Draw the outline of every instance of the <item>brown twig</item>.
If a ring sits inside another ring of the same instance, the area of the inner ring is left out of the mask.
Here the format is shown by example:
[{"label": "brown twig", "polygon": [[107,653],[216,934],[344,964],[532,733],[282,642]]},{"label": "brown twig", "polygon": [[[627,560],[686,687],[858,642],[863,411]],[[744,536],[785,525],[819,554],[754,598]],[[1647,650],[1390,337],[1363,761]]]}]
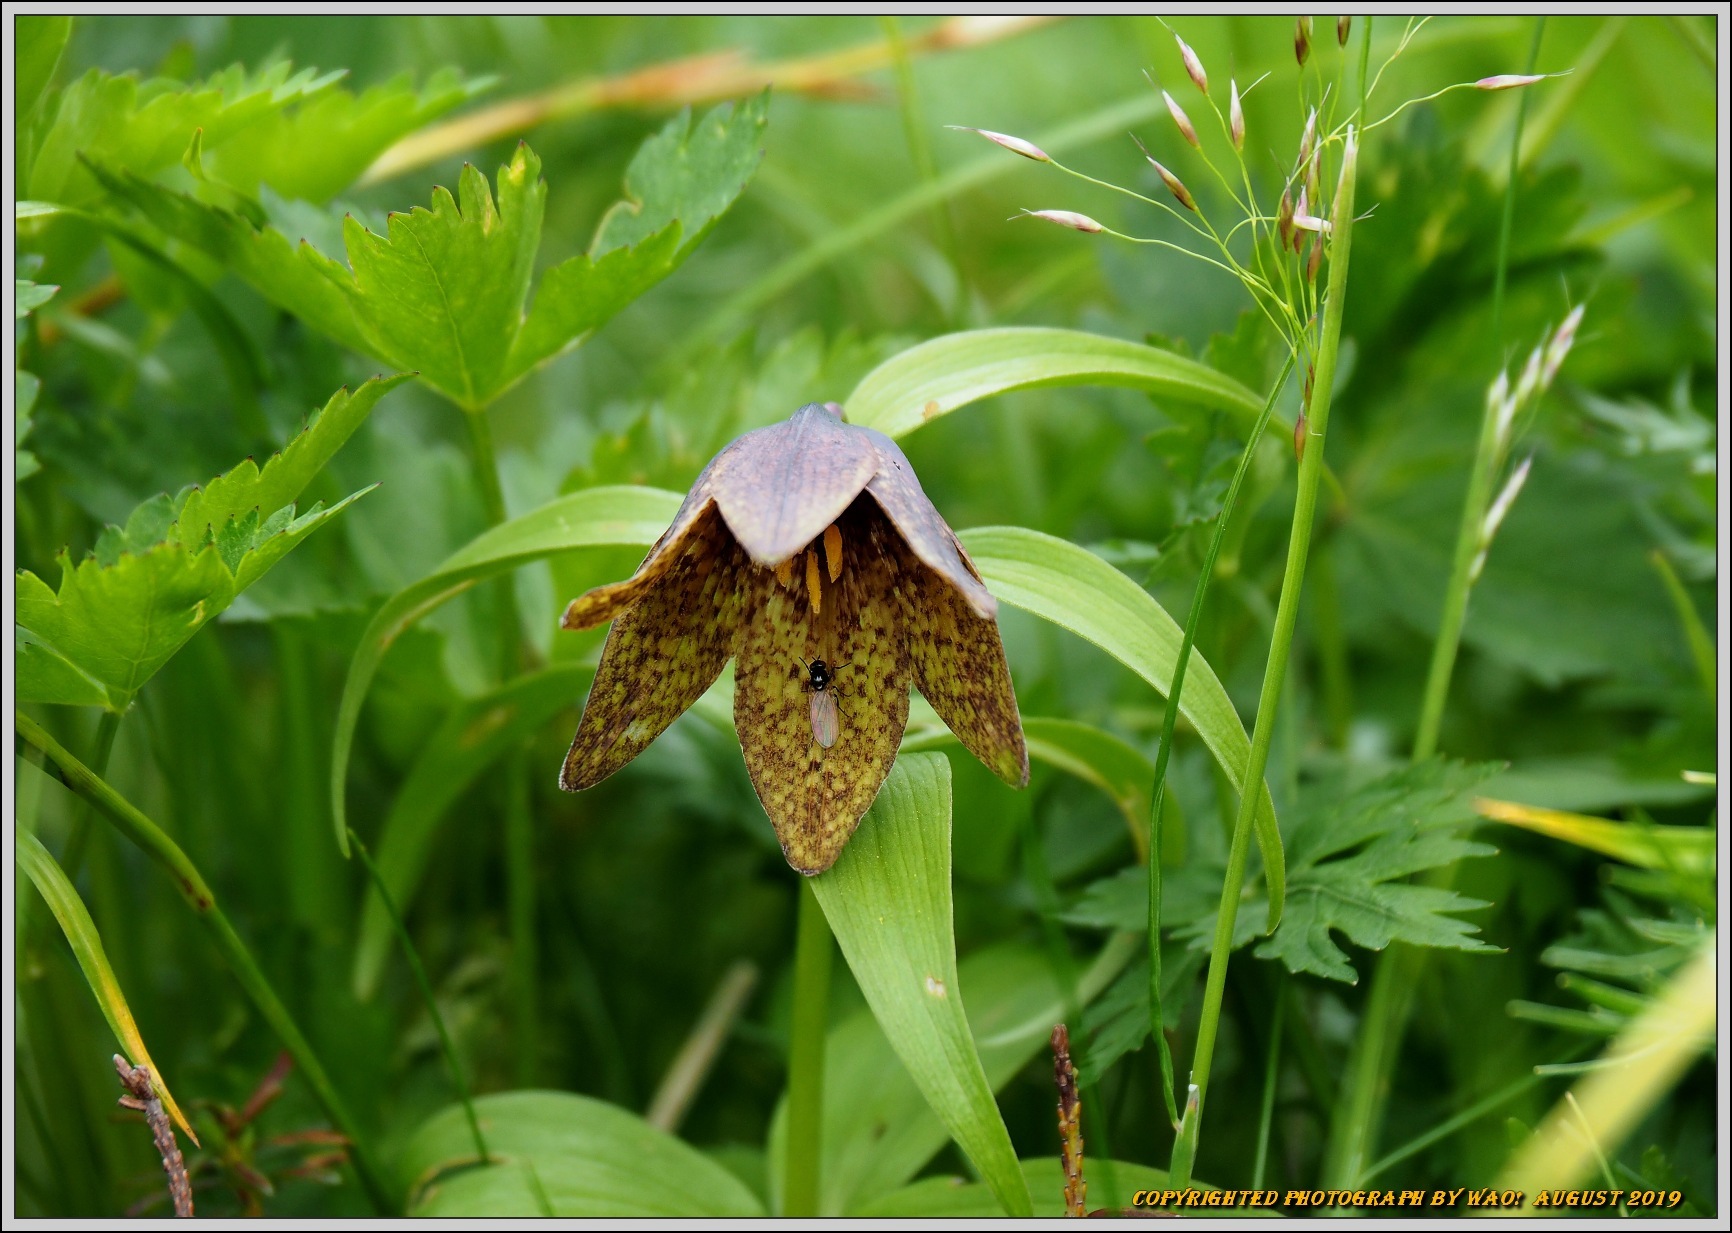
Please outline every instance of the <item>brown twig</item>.
[{"label": "brown twig", "polygon": [[[547,121],[610,106],[665,108],[736,98],[770,88],[834,99],[857,100],[877,97],[875,89],[853,79],[893,63],[895,51],[888,39],[806,57],[758,65],[738,50],[707,52],[609,77],[584,78],[531,95],[503,101],[411,134],[383,153],[362,177],[361,185],[372,184],[487,143],[524,132]],[[1026,15],[1006,17],[954,16],[903,42],[909,56],[979,46],[1007,38],[1057,19],[1049,16]]]},{"label": "brown twig", "polygon": [[1073,1217],[1085,1216],[1086,1181],[1083,1176],[1083,1140],[1080,1128],[1081,1100],[1070,1052],[1067,1026],[1063,1023],[1054,1026],[1051,1037],[1051,1046],[1054,1056],[1054,1076],[1058,1094],[1057,1112],[1062,1164],[1065,1176],[1065,1215]]},{"label": "brown twig", "polygon": [[124,1107],[142,1112],[150,1129],[169,1181],[169,1188],[176,1216],[189,1218],[194,1215],[191,1188],[186,1167],[166,1111],[156,1091],[151,1071],[145,1067],[133,1067],[123,1055],[115,1054],[113,1061],[122,1086],[126,1093],[118,1102]]}]

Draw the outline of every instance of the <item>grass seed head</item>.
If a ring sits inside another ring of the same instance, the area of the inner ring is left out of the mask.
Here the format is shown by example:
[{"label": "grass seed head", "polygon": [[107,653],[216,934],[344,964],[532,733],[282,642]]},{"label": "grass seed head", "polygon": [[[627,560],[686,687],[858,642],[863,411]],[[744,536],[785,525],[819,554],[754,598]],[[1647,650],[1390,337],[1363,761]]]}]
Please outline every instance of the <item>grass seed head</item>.
[{"label": "grass seed head", "polygon": [[1050,156],[1037,146],[1030,142],[1015,136],[966,126],[951,125],[946,127],[954,130],[975,133],[1004,148],[1031,160],[1042,162],[1051,162]]},{"label": "grass seed head", "polygon": [[1245,123],[1240,96],[1235,81],[1230,81],[1231,89],[1229,116],[1229,129],[1232,142],[1236,150],[1243,150],[1245,135]]},{"label": "grass seed head", "polygon": [[1183,109],[1170,95],[1167,91],[1162,90],[1162,97],[1180,133],[1193,148],[1200,148],[1200,143],[1194,127]]},{"label": "grass seed head", "polygon": [[1312,29],[1312,20],[1310,16],[1301,16],[1297,18],[1294,39],[1294,46],[1297,63],[1302,69],[1307,62],[1310,52]]},{"label": "grass seed head", "polygon": [[1345,47],[1349,37],[1351,22],[1351,15],[1341,15],[1336,18],[1336,32],[1339,46]]},{"label": "grass seed head", "polygon": [[1475,88],[1486,91],[1496,91],[1520,88],[1534,84],[1545,79],[1545,74],[1501,74],[1480,79],[1474,83]]},{"label": "grass seed head", "polygon": [[1208,91],[1208,83],[1205,69],[1193,49],[1180,37],[1175,33],[1174,37],[1179,47],[1187,74],[1200,91],[1206,95]]},{"label": "grass seed head", "polygon": [[1032,211],[1024,210],[1022,215],[1039,219],[1061,226],[1087,233],[1098,233],[1104,230],[1103,225],[1090,217],[1076,212],[1061,210],[1042,210]]}]

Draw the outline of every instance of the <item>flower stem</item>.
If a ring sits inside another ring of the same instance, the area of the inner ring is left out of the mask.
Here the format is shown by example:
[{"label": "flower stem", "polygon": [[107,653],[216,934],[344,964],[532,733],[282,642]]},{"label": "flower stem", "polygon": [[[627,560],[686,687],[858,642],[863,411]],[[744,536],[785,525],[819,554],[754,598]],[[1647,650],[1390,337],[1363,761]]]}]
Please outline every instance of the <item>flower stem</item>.
[{"label": "flower stem", "polygon": [[331,1120],[349,1141],[354,1168],[372,1203],[382,1215],[398,1210],[371,1152],[311,1046],[215,900],[213,892],[186,854],[164,831],[58,743],[38,722],[20,710],[14,713],[17,735],[27,744],[41,751],[65,785],[91,804],[168,873],[209,934],[232,974],[286,1047]]},{"label": "flower stem", "polygon": [[1218,516],[1193,597],[1171,681],[1156,758],[1151,798],[1148,876],[1148,936],[1150,952],[1150,1029],[1157,1046],[1163,1095],[1171,1122],[1179,1122],[1170,1052],[1165,1036],[1161,989],[1160,921],[1162,900],[1161,833],[1169,758],[1176,729],[1185,677],[1210,584],[1242,484],[1279,395],[1294,365],[1292,352],[1274,382],[1262,410],[1250,434]]},{"label": "flower stem", "polygon": [[[1343,316],[1353,226],[1357,148],[1354,132],[1349,128],[1333,211],[1333,240],[1329,253],[1329,279],[1302,456],[1287,560],[1231,844],[1209,965],[1191,1079],[1198,1106],[1188,1128],[1195,1135],[1206,1110],[1211,1066],[1254,818],[1275,729],[1275,720],[1294,633],[1316,507]],[[1179,1189],[1189,1184],[1192,1152],[1175,1153],[1170,1184]]]},{"label": "flower stem", "polygon": [[834,949],[829,925],[807,878],[800,878],[794,979],[794,1000],[789,1069],[787,1130],[782,1209],[782,1216],[813,1217],[819,1214],[823,1088],[828,1007]]},{"label": "flower stem", "polygon": [[[76,882],[81,870],[89,839],[92,817],[91,807],[87,801],[79,800],[73,819],[64,859],[62,863],[69,881]],[[121,713],[104,710],[99,720],[89,765],[95,775],[102,776],[106,774],[121,719]]]},{"label": "flower stem", "polygon": [[[1399,1048],[1423,962],[1423,950],[1396,942],[1378,958],[1360,1025],[1344,1076],[1337,1118],[1325,1157],[1325,1178],[1330,1184],[1350,1187],[1358,1183],[1373,1148],[1381,1121],[1390,1070]],[[1435,755],[1473,580],[1471,567],[1482,543],[1484,519],[1501,459],[1496,408],[1487,401],[1461,519],[1412,754],[1415,763]],[[1493,326],[1500,348],[1502,308],[1523,127],[1529,95],[1522,93],[1511,143],[1511,167],[1506,187],[1494,283]],[[1537,18],[1527,64],[1530,72],[1536,64],[1545,20]]]}]

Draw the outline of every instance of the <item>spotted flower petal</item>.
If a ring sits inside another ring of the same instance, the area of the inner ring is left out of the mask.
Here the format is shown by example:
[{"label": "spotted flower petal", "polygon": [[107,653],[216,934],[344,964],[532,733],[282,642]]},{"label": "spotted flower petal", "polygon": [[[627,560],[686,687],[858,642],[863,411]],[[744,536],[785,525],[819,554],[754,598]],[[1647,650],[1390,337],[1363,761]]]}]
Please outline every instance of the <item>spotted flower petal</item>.
[{"label": "spotted flower petal", "polygon": [[[735,720],[748,773],[792,868],[807,874],[821,872],[833,863],[890,771],[907,722],[910,666],[896,595],[895,557],[887,540],[891,532],[865,501],[838,521],[848,561],[833,588],[820,578],[825,593],[814,619],[805,575],[797,571],[784,586],[771,571],[756,572],[749,584],[751,599],[740,637],[736,673]],[[833,669],[839,734],[832,747],[821,746],[810,718],[810,682],[804,663],[822,657]]]},{"label": "spotted flower petal", "polygon": [[560,786],[572,792],[595,785],[634,758],[712,685],[735,650],[742,606],[741,573],[747,566],[712,506],[690,526],[674,559],[661,561],[653,585],[613,621],[580,725],[561,772]]}]

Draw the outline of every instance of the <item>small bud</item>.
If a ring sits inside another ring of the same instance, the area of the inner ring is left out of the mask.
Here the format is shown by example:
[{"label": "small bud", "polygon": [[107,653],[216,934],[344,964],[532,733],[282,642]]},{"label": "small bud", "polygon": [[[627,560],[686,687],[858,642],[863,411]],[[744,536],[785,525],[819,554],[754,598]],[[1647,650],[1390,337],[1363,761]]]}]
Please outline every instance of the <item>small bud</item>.
[{"label": "small bud", "polygon": [[1309,212],[1309,199],[1307,189],[1302,185],[1292,218],[1292,226],[1297,230],[1325,234],[1333,230],[1330,222]]},{"label": "small bud", "polygon": [[1087,216],[1079,213],[1061,210],[1045,210],[1033,211],[1023,210],[1023,216],[1036,218],[1085,233],[1098,233],[1104,230],[1102,224]]},{"label": "small bud", "polygon": [[1356,175],[1357,155],[1357,134],[1351,123],[1346,130],[1341,167],[1337,182],[1336,193],[1339,198],[1344,192],[1351,198],[1351,186]]},{"label": "small bud", "polygon": [[1306,277],[1308,282],[1314,283],[1321,265],[1323,254],[1323,244],[1320,237],[1313,248],[1306,265]]},{"label": "small bud", "polygon": [[1208,85],[1206,73],[1199,59],[1191,47],[1175,33],[1174,37],[1178,44],[1187,74],[1200,91],[1206,95],[1208,90]]},{"label": "small bud", "polygon": [[1299,147],[1298,162],[1301,167],[1307,165],[1311,157],[1315,135],[1317,115],[1316,108],[1312,107],[1309,112]]},{"label": "small bud", "polygon": [[1284,189],[1278,209],[1277,220],[1277,229],[1281,245],[1284,250],[1291,249],[1293,241],[1293,206],[1290,191]]},{"label": "small bud", "polygon": [[1336,23],[1336,31],[1339,46],[1345,47],[1348,41],[1351,23],[1350,15],[1337,16]]},{"label": "small bud", "polygon": [[1486,91],[1497,91],[1524,87],[1544,80],[1546,75],[1524,74],[1503,74],[1486,77],[1475,82],[1475,88]]},{"label": "small bud", "polygon": [[1567,317],[1546,346],[1541,375],[1541,388],[1549,387],[1572,347],[1575,335],[1583,317],[1585,306],[1579,304]]},{"label": "small bud", "polygon": [[1163,90],[1162,97],[1174,121],[1185,140],[1195,148],[1200,148],[1199,140],[1196,132],[1186,114],[1176,101],[1171,98],[1170,94]]},{"label": "small bud", "polygon": [[1514,393],[1510,401],[1517,406],[1525,405],[1540,391],[1543,360],[1543,351],[1541,346],[1536,346],[1532,350],[1516,383]]},{"label": "small bud", "polygon": [[1197,207],[1192,196],[1184,184],[1171,172],[1151,157],[1149,160],[1168,189],[1179,202],[1191,211],[1196,212]]},{"label": "small bud", "polygon": [[1294,41],[1295,52],[1298,65],[1302,68],[1307,62],[1310,50],[1312,27],[1312,20],[1310,16],[1300,16],[1297,20]]},{"label": "small bud", "polygon": [[1031,160],[1050,163],[1050,157],[1036,145],[1021,138],[988,130],[984,130],[962,126],[951,125],[946,127],[958,131],[972,132],[984,137],[998,145]]},{"label": "small bud", "polygon": [[1243,150],[1245,136],[1245,122],[1239,93],[1236,86],[1236,81],[1232,81],[1229,116],[1229,124],[1231,139],[1236,150]]},{"label": "small bud", "polygon": [[1296,461],[1302,463],[1305,450],[1308,422],[1306,414],[1302,411],[1296,421],[1293,437],[1293,444]]},{"label": "small bud", "polygon": [[1490,546],[1498,530],[1524,485],[1529,473],[1534,456],[1530,454],[1515,470],[1503,488],[1487,510],[1482,523],[1481,542],[1481,554]]}]

